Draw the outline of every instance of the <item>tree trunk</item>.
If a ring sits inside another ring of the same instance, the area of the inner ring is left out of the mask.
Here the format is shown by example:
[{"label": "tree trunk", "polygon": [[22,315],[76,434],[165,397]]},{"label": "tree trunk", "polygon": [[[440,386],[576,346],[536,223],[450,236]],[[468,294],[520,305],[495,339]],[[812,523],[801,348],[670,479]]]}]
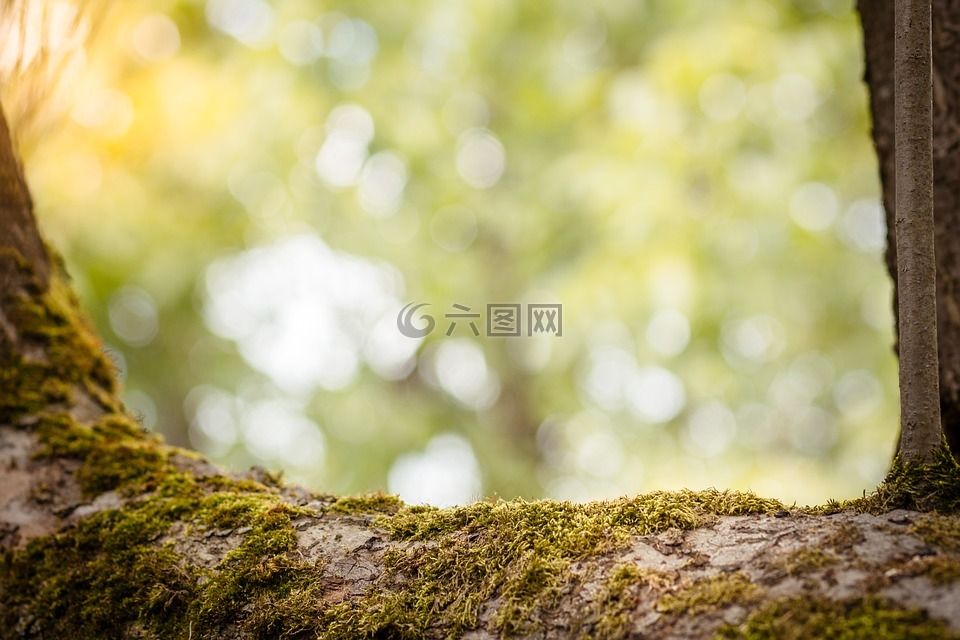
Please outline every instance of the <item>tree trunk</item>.
[{"label": "tree trunk", "polygon": [[[932,31],[934,226],[936,260],[937,336],[939,359],[939,389],[942,427],[951,449],[960,460],[960,99],[960,0],[934,0],[932,4]],[[869,85],[874,140],[878,155],[887,225],[887,266],[898,292],[896,241],[897,202],[896,197],[894,68],[894,0],[860,0],[858,7],[862,18],[866,59],[866,79]]]},{"label": "tree trunk", "polygon": [[932,462],[943,438],[940,422],[936,320],[936,267],[934,251],[934,225],[932,137],[931,9],[929,0],[897,0],[895,12],[895,90],[896,248],[898,268],[898,304],[900,359],[899,372],[901,407],[901,434],[899,450],[904,462]]},{"label": "tree trunk", "polygon": [[[32,203],[15,147],[4,114],[0,111],[0,229],[4,230],[0,238],[0,251],[18,253],[28,262],[41,285],[46,287],[50,269],[48,256],[39,234],[32,212]],[[6,289],[6,283],[16,275],[5,270],[10,264],[5,259],[0,265],[0,289]]]}]

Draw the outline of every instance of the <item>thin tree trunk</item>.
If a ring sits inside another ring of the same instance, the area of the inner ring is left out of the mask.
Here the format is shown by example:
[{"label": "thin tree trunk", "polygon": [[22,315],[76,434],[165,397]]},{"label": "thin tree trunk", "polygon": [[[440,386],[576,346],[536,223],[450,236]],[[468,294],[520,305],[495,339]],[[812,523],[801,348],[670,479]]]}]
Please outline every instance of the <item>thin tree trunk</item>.
[{"label": "thin tree trunk", "polygon": [[937,340],[936,327],[936,264],[934,254],[934,210],[933,187],[931,12],[930,0],[896,0],[895,76],[897,248],[899,293],[901,430],[900,452],[905,462],[920,461],[931,462],[942,439],[939,405]]}]

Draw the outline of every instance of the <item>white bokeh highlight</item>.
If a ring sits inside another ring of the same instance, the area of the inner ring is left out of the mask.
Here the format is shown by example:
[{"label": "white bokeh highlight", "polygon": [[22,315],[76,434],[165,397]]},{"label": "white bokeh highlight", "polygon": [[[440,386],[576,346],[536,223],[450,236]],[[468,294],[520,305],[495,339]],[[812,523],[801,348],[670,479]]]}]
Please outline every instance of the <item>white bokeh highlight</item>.
[{"label": "white bokeh highlight", "polygon": [[480,497],[481,487],[480,469],[472,448],[463,437],[453,434],[442,434],[431,439],[422,453],[408,453],[401,456],[395,461],[388,474],[388,489],[407,503],[416,504],[428,504],[439,507],[462,505],[475,501]]},{"label": "white bokeh highlight", "polygon": [[206,270],[204,317],[211,330],[222,337],[235,341],[244,360],[290,394],[308,394],[317,389],[337,390],[349,387],[364,360],[376,371],[392,379],[411,368],[410,361],[421,341],[382,328],[395,320],[403,285],[399,272],[387,265],[332,250],[314,235],[287,236],[273,245],[252,249],[216,262]]}]

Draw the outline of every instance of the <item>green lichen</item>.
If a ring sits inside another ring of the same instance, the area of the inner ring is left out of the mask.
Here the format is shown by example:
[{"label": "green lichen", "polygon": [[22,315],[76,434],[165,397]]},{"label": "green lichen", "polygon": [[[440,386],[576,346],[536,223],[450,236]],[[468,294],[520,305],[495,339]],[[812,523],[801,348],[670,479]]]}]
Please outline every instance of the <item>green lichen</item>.
[{"label": "green lichen", "polygon": [[890,602],[876,597],[838,601],[806,596],[774,600],[765,604],[749,616],[742,625],[720,627],[715,638],[730,640],[821,640],[825,638],[836,640],[937,640],[955,638],[944,624],[930,619],[920,610],[901,608]]},{"label": "green lichen", "polygon": [[656,605],[656,610],[662,613],[692,615],[714,610],[730,605],[749,605],[761,599],[764,591],[740,571],[731,573],[723,573],[705,578],[683,585],[676,591],[663,596]]},{"label": "green lichen", "polygon": [[782,561],[783,568],[787,575],[792,576],[799,576],[815,572],[835,564],[839,562],[839,558],[835,555],[817,548],[804,548],[788,553]]}]

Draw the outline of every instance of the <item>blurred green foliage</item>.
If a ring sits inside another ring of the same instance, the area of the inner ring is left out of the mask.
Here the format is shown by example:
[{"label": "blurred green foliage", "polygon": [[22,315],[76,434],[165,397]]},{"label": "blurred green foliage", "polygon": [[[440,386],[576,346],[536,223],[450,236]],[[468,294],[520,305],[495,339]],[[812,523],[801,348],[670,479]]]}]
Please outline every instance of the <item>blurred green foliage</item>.
[{"label": "blurred green foliage", "polygon": [[[351,492],[379,488],[442,504],[487,495],[590,499],[664,488],[745,487],[786,501],[815,502],[857,495],[882,479],[894,444],[897,407],[888,278],[880,260],[884,234],[875,161],[870,142],[858,20],[847,0],[509,2],[502,0],[385,3],[236,0],[133,1],[113,6],[96,33],[86,65],[68,79],[70,105],[55,126],[31,136],[27,166],[45,233],[65,254],[77,286],[124,371],[127,404],[173,443],[193,445],[232,469],[258,463],[324,490]],[[454,303],[483,314],[487,303],[562,303],[563,335],[508,338],[476,337],[464,321],[445,336]],[[399,335],[395,314],[409,302],[426,302],[438,325],[422,342]]]}]

